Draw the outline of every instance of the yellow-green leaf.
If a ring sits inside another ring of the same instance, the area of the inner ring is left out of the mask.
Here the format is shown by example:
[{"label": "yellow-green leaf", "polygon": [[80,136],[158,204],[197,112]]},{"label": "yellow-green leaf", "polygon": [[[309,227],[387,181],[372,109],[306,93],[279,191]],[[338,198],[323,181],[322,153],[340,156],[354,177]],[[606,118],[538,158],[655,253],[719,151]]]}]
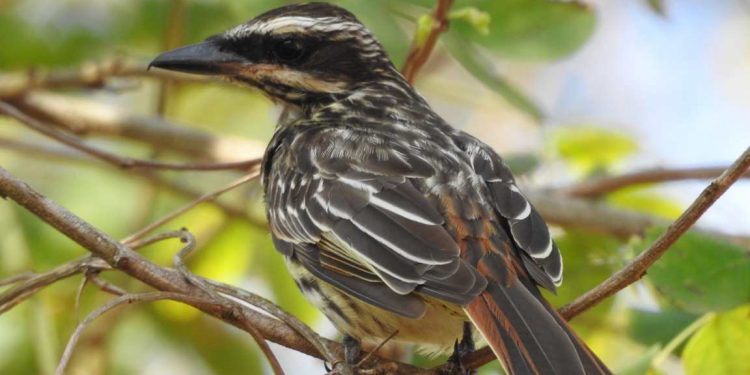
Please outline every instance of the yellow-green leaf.
[{"label": "yellow-green leaf", "polygon": [[736,309],[716,315],[714,319],[699,330],[688,343],[683,353],[682,359],[687,375],[715,375],[750,374],[750,305],[745,305]]},{"label": "yellow-green leaf", "polygon": [[572,126],[558,129],[552,134],[551,139],[553,150],[566,161],[578,172],[587,175],[597,171],[607,170],[615,166],[629,156],[636,152],[638,148],[637,143],[628,135],[616,131],[590,126]]}]

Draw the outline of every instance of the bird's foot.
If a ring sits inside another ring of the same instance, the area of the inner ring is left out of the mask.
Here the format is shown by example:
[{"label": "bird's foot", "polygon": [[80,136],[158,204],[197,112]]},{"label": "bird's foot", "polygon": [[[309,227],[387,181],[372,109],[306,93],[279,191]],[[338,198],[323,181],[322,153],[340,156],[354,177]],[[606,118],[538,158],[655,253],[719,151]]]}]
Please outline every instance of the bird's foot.
[{"label": "bird's foot", "polygon": [[464,356],[474,351],[475,347],[472,335],[472,325],[468,322],[464,323],[463,335],[461,341],[457,341],[454,345],[454,351],[446,363],[442,368],[440,372],[441,375],[474,375],[477,373],[475,369],[467,369],[462,362]]}]

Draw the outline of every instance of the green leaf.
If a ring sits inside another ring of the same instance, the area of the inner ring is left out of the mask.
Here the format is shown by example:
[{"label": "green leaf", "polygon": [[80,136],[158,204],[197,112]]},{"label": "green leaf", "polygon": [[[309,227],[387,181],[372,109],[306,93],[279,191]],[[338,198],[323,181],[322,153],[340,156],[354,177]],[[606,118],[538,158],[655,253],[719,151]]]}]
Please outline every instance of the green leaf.
[{"label": "green leaf", "polygon": [[651,346],[659,344],[663,345],[667,343],[675,336],[681,332],[694,321],[698,318],[695,314],[691,314],[686,312],[674,309],[669,309],[661,311],[649,311],[634,309],[630,310],[627,329],[629,336],[634,340],[646,346]]},{"label": "green leaf", "polygon": [[672,198],[653,189],[638,187],[631,187],[614,192],[608,195],[606,199],[608,202],[615,206],[646,213],[667,219],[675,219],[683,212],[684,208],[679,202],[674,201]]},{"label": "green leaf", "polygon": [[537,169],[540,163],[540,161],[537,155],[530,153],[518,153],[516,154],[512,154],[504,157],[504,161],[511,170],[514,176],[520,176],[531,172]]},{"label": "green leaf", "polygon": [[490,61],[480,55],[479,51],[465,41],[453,35],[448,34],[443,36],[443,41],[445,46],[450,53],[465,69],[488,88],[500,95],[512,105],[535,118],[538,122],[543,116],[542,111],[535,103],[524,94],[496,72]]},{"label": "green leaf", "polygon": [[477,32],[482,35],[489,35],[490,31],[489,27],[491,20],[491,16],[486,12],[480,10],[475,7],[466,7],[450,12],[447,18],[452,21],[457,20],[465,22],[474,27]]},{"label": "green leaf", "polygon": [[[564,271],[563,285],[559,288],[556,296],[550,293],[547,297],[553,305],[559,305],[569,302],[595,286],[612,274],[621,261],[612,255],[617,253],[619,248],[623,246],[622,242],[613,237],[579,231],[571,230],[561,236],[554,239],[561,251],[563,257]],[[612,299],[607,299],[600,304],[584,313],[584,315],[574,320],[573,325],[586,321],[586,324],[579,327],[579,333],[584,334],[604,320],[612,305]]]},{"label": "green leaf", "polygon": [[[699,314],[712,311],[730,309],[750,301],[750,255],[744,249],[708,236],[694,233],[687,233],[674,244],[662,258],[649,269],[648,276],[651,283],[660,295],[676,306],[690,312]],[[643,243],[649,244],[663,232],[665,228],[656,228],[649,231]]]},{"label": "green leaf", "polygon": [[682,358],[684,367],[688,375],[723,374],[750,374],[750,306],[746,305],[733,310],[719,314],[711,321],[700,329],[691,339],[684,350]]},{"label": "green leaf", "polygon": [[475,42],[507,58],[545,60],[559,59],[577,50],[592,34],[596,21],[595,16],[590,7],[576,2],[557,2],[542,0],[474,0],[460,2],[456,4],[472,6],[488,14],[491,20],[488,26],[489,31],[486,35],[478,31],[475,26],[468,22],[452,22],[449,33],[459,35],[461,39]]},{"label": "green leaf", "polygon": [[639,149],[637,143],[630,137],[624,134],[606,129],[590,126],[569,126],[556,129],[551,136],[552,148],[560,157],[572,166],[574,170],[584,175],[589,175],[595,172],[609,169],[615,166]]},{"label": "green leaf", "polygon": [[647,5],[653,12],[662,17],[666,17],[667,15],[666,10],[666,6],[663,0],[646,0]]}]

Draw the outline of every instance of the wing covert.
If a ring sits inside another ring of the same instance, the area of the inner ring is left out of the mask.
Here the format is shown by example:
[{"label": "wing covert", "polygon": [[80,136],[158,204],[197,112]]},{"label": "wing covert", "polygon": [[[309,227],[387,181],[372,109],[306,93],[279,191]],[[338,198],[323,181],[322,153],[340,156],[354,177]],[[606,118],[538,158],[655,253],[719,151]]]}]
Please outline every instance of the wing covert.
[{"label": "wing covert", "polygon": [[[391,148],[374,156],[355,154],[357,158],[343,159],[343,155],[353,155],[327,149],[345,147],[332,143],[330,134],[319,142],[313,137],[307,142],[323,149],[306,150],[295,155],[275,155],[274,163],[284,162],[286,157],[293,157],[288,164],[270,171],[276,175],[268,181],[282,181],[286,183],[266,187],[269,218],[278,247],[283,253],[298,258],[309,271],[371,303],[374,298],[365,291],[351,292],[355,285],[373,287],[384,284],[393,294],[405,296],[416,290],[451,302],[466,304],[484,289],[486,281],[475,268],[461,259],[458,245],[445,228],[442,215],[430,200],[415,187],[413,180],[428,177],[435,171],[425,161],[410,153]],[[357,283],[342,285],[342,278],[357,279]],[[379,306],[389,309],[385,299]]]},{"label": "wing covert", "polygon": [[562,260],[559,250],[551,237],[548,227],[541,216],[518,188],[509,169],[498,155],[488,147],[473,139],[469,143],[466,150],[474,170],[485,182],[491,196],[491,202],[495,209],[508,223],[510,234],[518,248],[523,251],[522,256],[523,262],[533,279],[542,286],[553,291],[562,283]]}]

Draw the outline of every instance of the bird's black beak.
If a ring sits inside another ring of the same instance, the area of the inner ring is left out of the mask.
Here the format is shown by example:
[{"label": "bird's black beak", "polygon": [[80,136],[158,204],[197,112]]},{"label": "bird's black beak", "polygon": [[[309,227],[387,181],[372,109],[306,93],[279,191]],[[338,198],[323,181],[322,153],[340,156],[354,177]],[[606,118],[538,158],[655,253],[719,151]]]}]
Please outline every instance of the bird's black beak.
[{"label": "bird's black beak", "polygon": [[187,46],[165,52],[155,58],[148,66],[149,69],[153,67],[181,72],[197,74],[214,75],[229,74],[237,70],[243,63],[242,58],[232,53],[223,51],[216,45],[210,41],[206,41],[201,43]]}]

